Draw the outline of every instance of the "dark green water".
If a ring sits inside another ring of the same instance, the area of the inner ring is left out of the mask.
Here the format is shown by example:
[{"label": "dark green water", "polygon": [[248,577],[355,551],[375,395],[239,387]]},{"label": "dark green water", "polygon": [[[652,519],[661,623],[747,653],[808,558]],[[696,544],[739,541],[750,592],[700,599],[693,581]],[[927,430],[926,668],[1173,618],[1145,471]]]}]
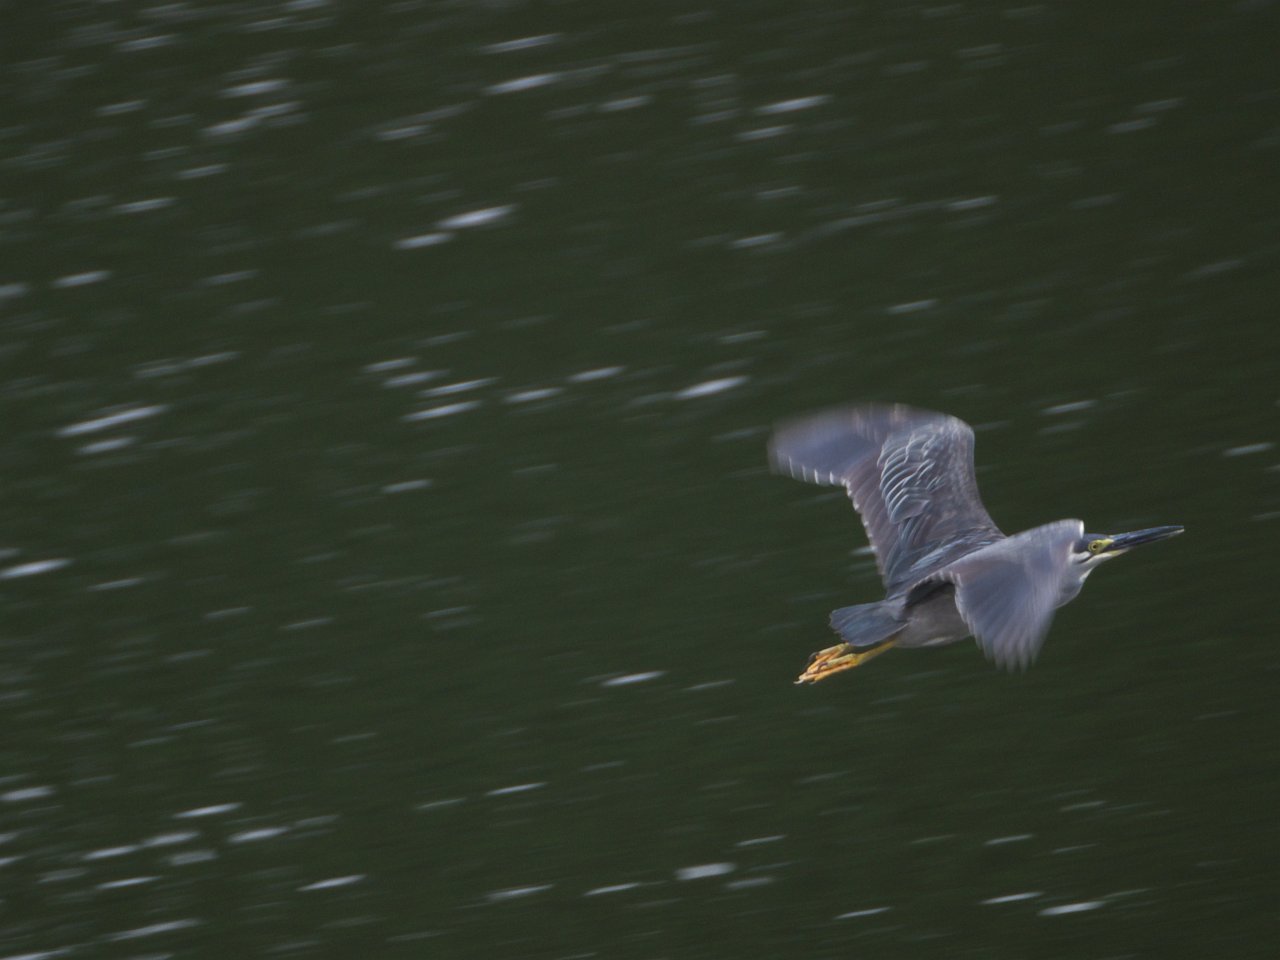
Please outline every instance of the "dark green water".
[{"label": "dark green water", "polygon": [[[8,9],[0,138],[0,483],[0,957],[1249,958],[1271,956],[1277,936],[1276,561],[1280,222],[1274,5],[739,4],[732,7],[300,1],[250,4],[30,4]],[[894,654],[810,690],[791,686],[834,606],[877,597],[875,570],[844,497],[769,475],[763,445],[774,419],[857,398],[943,408],[978,425],[979,476],[990,512],[1009,531],[1068,516],[1105,531],[1183,522],[1188,535],[1108,567],[1058,618],[1038,665],[1024,676],[996,672],[972,645]]]}]

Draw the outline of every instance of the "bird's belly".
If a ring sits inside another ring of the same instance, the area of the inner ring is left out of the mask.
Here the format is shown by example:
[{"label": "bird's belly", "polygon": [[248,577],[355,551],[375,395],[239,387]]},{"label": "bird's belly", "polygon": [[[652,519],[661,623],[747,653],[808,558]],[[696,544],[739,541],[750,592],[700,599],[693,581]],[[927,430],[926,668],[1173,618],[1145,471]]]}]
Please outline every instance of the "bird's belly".
[{"label": "bird's belly", "polygon": [[970,631],[956,609],[953,592],[945,591],[909,608],[907,612],[908,624],[897,636],[897,645],[901,647],[929,647],[953,643],[970,636]]}]

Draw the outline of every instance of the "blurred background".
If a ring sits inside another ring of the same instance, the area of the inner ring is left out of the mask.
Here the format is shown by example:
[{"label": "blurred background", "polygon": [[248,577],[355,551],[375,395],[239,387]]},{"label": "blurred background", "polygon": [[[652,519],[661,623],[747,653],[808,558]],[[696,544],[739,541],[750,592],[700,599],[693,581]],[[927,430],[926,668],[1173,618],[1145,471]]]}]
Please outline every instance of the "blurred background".
[{"label": "blurred background", "polygon": [[[1264,958],[1276,944],[1276,594],[1280,91],[1275,4],[749,2],[709,5],[594,2],[56,2],[6,5],[0,131],[0,603],[0,957]],[[828,609],[881,596],[862,532],[843,495],[770,475],[764,445],[774,419],[852,400],[901,401],[954,413],[976,425],[979,479],[991,514],[1008,532],[1067,516],[1104,531],[1182,522],[1188,535],[1106,569],[1058,619],[1033,671],[1002,674],[971,644],[893,654],[811,689],[791,686],[810,652],[829,644]]]}]

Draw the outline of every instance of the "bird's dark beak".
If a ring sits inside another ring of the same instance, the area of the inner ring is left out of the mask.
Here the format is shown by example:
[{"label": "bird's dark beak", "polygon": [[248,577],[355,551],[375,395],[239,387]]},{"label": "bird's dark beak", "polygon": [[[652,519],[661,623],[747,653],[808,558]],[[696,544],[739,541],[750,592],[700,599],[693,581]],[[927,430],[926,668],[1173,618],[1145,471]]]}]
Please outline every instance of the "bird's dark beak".
[{"label": "bird's dark beak", "polygon": [[1133,547],[1168,539],[1184,532],[1184,527],[1177,525],[1170,525],[1113,535],[1106,552],[1117,552],[1127,550]]}]

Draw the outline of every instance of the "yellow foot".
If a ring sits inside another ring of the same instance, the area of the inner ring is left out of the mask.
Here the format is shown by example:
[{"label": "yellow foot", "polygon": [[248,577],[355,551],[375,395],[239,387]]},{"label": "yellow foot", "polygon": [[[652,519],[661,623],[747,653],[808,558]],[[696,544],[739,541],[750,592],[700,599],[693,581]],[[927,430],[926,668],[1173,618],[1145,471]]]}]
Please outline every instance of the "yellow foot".
[{"label": "yellow foot", "polygon": [[856,667],[896,645],[896,640],[890,640],[882,644],[855,652],[855,648],[846,643],[841,643],[818,652],[812,656],[806,670],[794,681],[798,684],[815,683],[839,672]]}]

